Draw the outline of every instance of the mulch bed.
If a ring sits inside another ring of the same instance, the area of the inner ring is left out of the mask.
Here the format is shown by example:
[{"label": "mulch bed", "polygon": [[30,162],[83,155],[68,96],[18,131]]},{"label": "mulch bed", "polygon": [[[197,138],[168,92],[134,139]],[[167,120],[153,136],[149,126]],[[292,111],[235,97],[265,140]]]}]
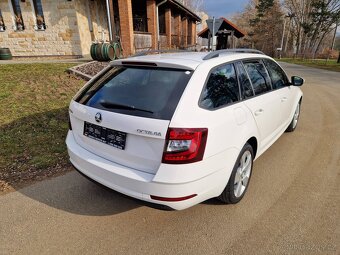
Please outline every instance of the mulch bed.
[{"label": "mulch bed", "polygon": [[102,70],[109,65],[109,62],[103,62],[93,61],[91,62],[79,65],[70,69],[70,71],[76,74],[77,75],[79,75],[86,80],[90,79],[89,78],[94,76]]}]

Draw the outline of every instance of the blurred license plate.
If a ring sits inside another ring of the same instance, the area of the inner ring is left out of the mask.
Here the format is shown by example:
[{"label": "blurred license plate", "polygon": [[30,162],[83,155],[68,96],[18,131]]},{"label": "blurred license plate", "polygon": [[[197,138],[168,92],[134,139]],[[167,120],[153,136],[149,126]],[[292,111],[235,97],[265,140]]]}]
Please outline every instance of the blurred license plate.
[{"label": "blurred license plate", "polygon": [[103,127],[91,123],[85,122],[84,123],[84,135],[88,137],[96,140],[109,145],[118,149],[124,150],[125,149],[126,139],[127,134],[123,132],[118,131]]}]

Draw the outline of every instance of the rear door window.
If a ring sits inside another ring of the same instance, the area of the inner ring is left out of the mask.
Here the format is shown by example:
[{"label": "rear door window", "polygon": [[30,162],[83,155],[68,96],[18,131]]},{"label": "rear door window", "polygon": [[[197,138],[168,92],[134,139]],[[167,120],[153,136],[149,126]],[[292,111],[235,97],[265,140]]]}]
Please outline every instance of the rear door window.
[{"label": "rear door window", "polygon": [[255,95],[259,95],[267,92],[271,90],[271,88],[270,79],[266,70],[264,66],[261,61],[245,61],[244,64],[246,70],[251,80]]},{"label": "rear door window", "polygon": [[207,109],[215,109],[233,103],[240,101],[240,94],[239,87],[236,75],[236,72],[233,64],[224,64],[212,70],[206,85],[202,93],[200,104],[201,107]]},{"label": "rear door window", "polygon": [[192,74],[190,71],[164,68],[142,67],[131,67],[119,66],[108,70],[102,77],[85,88],[75,100],[78,102],[94,108],[130,115],[159,119],[170,120],[178,104],[180,98]]},{"label": "rear door window", "polygon": [[242,98],[245,99],[249,98],[254,96],[254,91],[253,89],[250,81],[243,65],[241,62],[239,62],[235,64],[237,70],[239,83],[240,83]]}]

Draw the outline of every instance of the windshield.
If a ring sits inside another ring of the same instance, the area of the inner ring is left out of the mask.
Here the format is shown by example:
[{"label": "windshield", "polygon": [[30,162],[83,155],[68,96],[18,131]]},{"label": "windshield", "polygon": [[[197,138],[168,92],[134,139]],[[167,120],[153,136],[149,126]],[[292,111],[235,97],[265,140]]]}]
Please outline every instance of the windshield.
[{"label": "windshield", "polygon": [[192,74],[191,71],[164,68],[144,67],[129,67],[121,66],[110,69],[101,77],[84,88],[75,100],[80,103],[96,108],[109,111],[137,116],[168,120],[170,120],[176,108],[180,98]]}]

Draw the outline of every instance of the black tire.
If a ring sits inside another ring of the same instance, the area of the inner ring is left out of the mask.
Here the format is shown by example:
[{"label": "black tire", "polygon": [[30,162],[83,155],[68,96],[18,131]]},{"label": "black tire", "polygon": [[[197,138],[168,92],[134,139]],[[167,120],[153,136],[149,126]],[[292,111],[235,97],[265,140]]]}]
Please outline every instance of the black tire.
[{"label": "black tire", "polygon": [[[287,128],[285,132],[293,132],[296,128],[298,124],[299,117],[300,117],[301,101],[300,101],[297,106],[295,111],[291,122]],[[298,109],[298,114],[296,119],[296,112]]]},{"label": "black tire", "polygon": [[[250,144],[246,143],[242,149],[237,159],[227,185],[226,186],[224,190],[218,198],[218,199],[224,203],[229,204],[235,204],[239,202],[242,199],[246,192],[248,188],[251,177],[251,176],[253,165],[254,154],[252,146]],[[243,155],[250,156],[251,156],[250,161],[251,166],[250,167],[250,171],[247,183],[245,187],[245,188],[240,196],[236,196],[235,193],[235,178],[237,174],[238,168],[239,170],[241,160],[243,156]]]}]

